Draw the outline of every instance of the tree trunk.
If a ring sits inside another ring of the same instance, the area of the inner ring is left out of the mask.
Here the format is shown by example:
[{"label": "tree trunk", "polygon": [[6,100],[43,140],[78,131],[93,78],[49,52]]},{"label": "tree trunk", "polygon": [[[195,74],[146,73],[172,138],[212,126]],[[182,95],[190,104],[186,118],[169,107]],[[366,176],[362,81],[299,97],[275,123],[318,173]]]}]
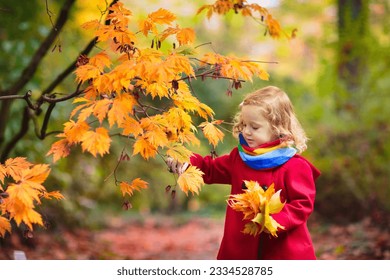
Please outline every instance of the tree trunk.
[{"label": "tree trunk", "polygon": [[358,100],[354,97],[354,93],[359,90],[363,80],[367,65],[367,59],[365,53],[367,50],[367,40],[369,13],[369,0],[338,0],[338,37],[339,37],[337,53],[337,70],[339,81],[341,85],[340,91],[336,93],[336,102],[338,111],[350,110],[354,111],[359,108]]}]

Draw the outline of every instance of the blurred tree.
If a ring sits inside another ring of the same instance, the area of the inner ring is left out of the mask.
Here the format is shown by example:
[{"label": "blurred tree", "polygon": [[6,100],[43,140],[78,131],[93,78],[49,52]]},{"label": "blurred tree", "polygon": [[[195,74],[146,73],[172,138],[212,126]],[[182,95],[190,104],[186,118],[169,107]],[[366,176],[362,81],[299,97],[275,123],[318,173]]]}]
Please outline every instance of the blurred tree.
[{"label": "blurred tree", "polygon": [[337,101],[338,110],[352,109],[356,111],[359,105],[353,95],[363,84],[365,74],[367,70],[367,57],[366,53],[369,42],[367,36],[369,32],[369,0],[337,0],[338,30],[338,50],[337,61],[338,75],[340,79],[340,83],[345,87],[342,93],[338,92],[335,97]]}]

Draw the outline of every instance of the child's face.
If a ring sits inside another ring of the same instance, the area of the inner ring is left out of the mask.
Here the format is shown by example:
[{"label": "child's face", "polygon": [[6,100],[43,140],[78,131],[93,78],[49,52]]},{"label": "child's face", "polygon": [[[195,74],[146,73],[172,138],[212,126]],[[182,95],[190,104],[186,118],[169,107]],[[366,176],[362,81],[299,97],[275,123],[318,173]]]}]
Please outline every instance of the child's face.
[{"label": "child's face", "polygon": [[262,144],[275,140],[277,138],[268,120],[264,117],[260,107],[256,105],[244,105],[241,109],[241,116],[243,125],[242,134],[244,138],[250,147],[256,147]]}]

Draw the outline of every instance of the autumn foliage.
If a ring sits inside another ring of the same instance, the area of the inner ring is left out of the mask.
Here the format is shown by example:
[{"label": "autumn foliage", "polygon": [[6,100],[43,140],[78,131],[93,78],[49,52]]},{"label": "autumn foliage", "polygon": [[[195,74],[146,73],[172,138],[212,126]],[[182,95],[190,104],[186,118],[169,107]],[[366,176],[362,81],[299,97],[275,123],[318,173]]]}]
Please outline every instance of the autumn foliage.
[{"label": "autumn foliage", "polygon": [[[25,159],[20,157],[7,160],[4,165],[0,164],[0,237],[4,237],[5,233],[11,231],[11,221],[15,221],[18,226],[23,223],[27,226],[28,230],[33,230],[33,224],[44,225],[41,215],[34,209],[36,204],[40,204],[42,199],[52,199],[50,198],[62,199],[63,197],[58,191],[48,192],[42,184],[46,179],[50,172],[50,167],[46,164],[40,164],[34,165]],[[4,191],[6,185],[6,193]]]},{"label": "autumn foliage", "polygon": [[[81,93],[73,100],[74,107],[67,122],[63,123],[63,132],[57,135],[58,140],[53,143],[47,154],[53,157],[53,163],[68,156],[74,147],[81,146],[82,151],[92,154],[94,157],[108,155],[114,139],[127,139],[127,153],[122,153],[120,160],[138,155],[147,160],[158,156],[165,160],[170,157],[180,162],[188,161],[192,153],[189,146],[200,144],[197,134],[199,128],[213,147],[223,140],[224,134],[219,127],[224,121],[215,119],[212,108],[198,100],[191,86],[192,80],[224,79],[235,89],[240,88],[243,81],[251,81],[255,76],[266,81],[269,75],[258,62],[232,56],[225,56],[214,52],[198,53],[195,31],[191,28],[179,26],[175,21],[176,15],[162,7],[136,22],[131,11],[119,1],[108,9],[106,20],[91,20],[82,26],[97,37],[97,52],[91,56],[80,55],[74,74]],[[8,194],[0,205],[0,236],[10,229],[10,220],[14,220],[18,225],[23,222],[32,230],[32,224],[42,225],[42,219],[34,209],[34,205],[41,202],[41,198],[63,198],[58,192],[50,193],[41,185],[50,172],[49,165],[33,165],[22,158],[8,159],[5,165],[0,165],[0,190]],[[223,14],[230,10],[243,13],[241,15],[255,17],[263,23],[268,34],[277,39],[282,34],[279,24],[266,9],[256,4],[247,5],[245,1],[219,1],[214,4],[201,7],[198,13],[206,10],[208,18],[214,13]],[[185,193],[198,193],[203,183],[202,172],[194,167],[190,167],[177,178],[177,185]],[[129,181],[116,181],[123,196],[131,196],[135,191],[139,191],[148,187],[148,183],[140,178],[129,178]],[[200,124],[194,123],[194,116],[203,120]]]},{"label": "autumn foliage", "polygon": [[255,181],[245,181],[246,188],[243,193],[232,195],[229,198],[228,203],[231,208],[235,210],[243,213],[243,220],[247,221],[243,230],[244,233],[256,236],[262,232],[265,232],[277,237],[277,233],[278,229],[284,229],[284,226],[275,221],[271,215],[271,214],[275,214],[280,212],[284,206],[280,198],[280,190],[275,193],[274,184],[272,184],[265,190]]}]

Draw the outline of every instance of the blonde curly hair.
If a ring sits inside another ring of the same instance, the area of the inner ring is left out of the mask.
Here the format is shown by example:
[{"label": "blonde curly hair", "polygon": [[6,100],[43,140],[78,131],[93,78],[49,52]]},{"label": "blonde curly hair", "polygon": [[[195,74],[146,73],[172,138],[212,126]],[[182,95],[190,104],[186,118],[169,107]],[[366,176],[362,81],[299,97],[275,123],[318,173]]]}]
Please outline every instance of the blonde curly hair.
[{"label": "blonde curly hair", "polygon": [[300,154],[307,148],[307,144],[308,139],[303,129],[294,112],[293,106],[287,94],[276,86],[267,86],[247,95],[239,106],[240,110],[236,115],[234,119],[233,134],[237,138],[243,127],[241,113],[241,108],[246,105],[256,105],[260,107],[263,113],[263,115],[270,123],[275,132],[283,142],[287,143],[290,146],[294,146]]}]

